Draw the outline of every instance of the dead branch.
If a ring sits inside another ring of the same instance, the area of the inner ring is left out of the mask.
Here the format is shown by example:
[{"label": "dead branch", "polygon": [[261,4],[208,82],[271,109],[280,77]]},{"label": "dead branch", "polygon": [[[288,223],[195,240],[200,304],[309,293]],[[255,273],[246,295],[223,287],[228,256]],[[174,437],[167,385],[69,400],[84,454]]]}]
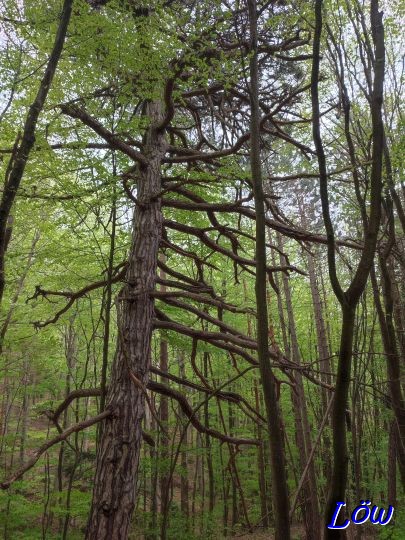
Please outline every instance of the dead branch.
[{"label": "dead branch", "polygon": [[96,416],[73,425],[55,437],[47,441],[38,449],[30,460],[13,474],[13,475],[6,480],[0,483],[0,488],[4,490],[9,488],[12,483],[19,479],[29,470],[34,466],[42,455],[53,446],[67,439],[72,434],[83,430],[99,422],[112,415],[113,413],[111,409],[107,409]]}]

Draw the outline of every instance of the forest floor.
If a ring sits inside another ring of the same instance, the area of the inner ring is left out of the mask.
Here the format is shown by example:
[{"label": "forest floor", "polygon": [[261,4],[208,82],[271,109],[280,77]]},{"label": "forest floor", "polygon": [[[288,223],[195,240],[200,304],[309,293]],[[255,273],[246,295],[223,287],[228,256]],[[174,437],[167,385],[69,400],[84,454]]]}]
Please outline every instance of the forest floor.
[{"label": "forest floor", "polygon": [[[231,537],[240,540],[274,540],[274,535],[268,531],[257,531],[257,532],[242,534],[244,535],[238,535]],[[303,526],[292,526],[291,536],[293,540],[300,540],[305,538],[305,532]]]},{"label": "forest floor", "polygon": [[[238,535],[231,537],[240,540],[274,540],[274,535],[267,531],[261,531],[259,532],[247,533],[242,535]],[[291,532],[291,536],[292,540],[305,540],[305,530],[303,526],[293,526]],[[366,531],[362,530],[362,540],[375,540],[377,537],[374,531]],[[354,530],[351,531],[347,530],[347,540],[354,540]]]}]

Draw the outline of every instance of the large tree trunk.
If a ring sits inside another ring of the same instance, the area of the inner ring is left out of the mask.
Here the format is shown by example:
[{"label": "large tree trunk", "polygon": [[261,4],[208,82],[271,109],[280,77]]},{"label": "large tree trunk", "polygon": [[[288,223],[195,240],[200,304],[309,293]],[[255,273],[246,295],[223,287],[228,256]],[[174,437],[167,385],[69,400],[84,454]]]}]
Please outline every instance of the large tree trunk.
[{"label": "large tree trunk", "polygon": [[146,106],[146,113],[152,121],[144,140],[144,152],[148,160],[147,164],[139,168],[137,203],[134,217],[133,236],[125,285],[120,294],[119,335],[106,402],[106,406],[114,411],[113,415],[105,421],[98,449],[92,503],[86,536],[90,540],[123,540],[128,537],[129,527],[135,504],[138,465],[142,438],[142,420],[144,415],[145,389],[149,374],[154,308],[152,293],[155,287],[159,242],[161,238],[162,218],[159,194],[161,189],[161,161],[166,149],[163,133],[155,128],[161,117],[161,105],[156,102],[149,102]]}]

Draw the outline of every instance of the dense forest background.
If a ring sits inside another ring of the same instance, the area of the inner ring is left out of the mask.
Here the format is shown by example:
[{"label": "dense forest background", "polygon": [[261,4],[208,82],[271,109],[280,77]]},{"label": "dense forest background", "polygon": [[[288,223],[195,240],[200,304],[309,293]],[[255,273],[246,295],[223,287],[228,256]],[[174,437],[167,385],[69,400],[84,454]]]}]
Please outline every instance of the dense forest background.
[{"label": "dense forest background", "polygon": [[[0,165],[2,189],[0,207],[0,536],[5,539],[166,539],[275,538],[279,540],[335,538],[405,538],[405,187],[403,173],[404,137],[402,103],[404,72],[402,28],[404,5],[400,0],[273,0],[185,0],[0,0]],[[394,517],[386,527],[369,521],[343,529],[327,529],[337,501],[346,501],[339,524],[366,499],[380,508],[395,507]]]}]

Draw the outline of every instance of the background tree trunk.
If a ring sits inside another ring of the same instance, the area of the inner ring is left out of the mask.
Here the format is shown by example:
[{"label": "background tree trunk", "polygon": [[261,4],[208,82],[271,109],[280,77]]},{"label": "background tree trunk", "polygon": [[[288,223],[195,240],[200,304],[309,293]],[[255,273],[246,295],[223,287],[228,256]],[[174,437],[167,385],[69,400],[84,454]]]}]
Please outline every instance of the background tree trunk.
[{"label": "background tree trunk", "polygon": [[250,152],[252,179],[256,214],[256,249],[255,253],[256,267],[255,288],[257,312],[257,329],[258,357],[269,431],[272,481],[273,506],[275,521],[275,532],[276,540],[290,540],[289,501],[285,466],[286,468],[281,415],[276,390],[274,375],[270,364],[268,330],[267,292],[265,202],[263,188],[260,142],[259,76],[258,71],[257,12],[257,5],[255,0],[248,0],[250,36],[250,48],[252,55],[250,61],[250,99],[251,127]]}]

